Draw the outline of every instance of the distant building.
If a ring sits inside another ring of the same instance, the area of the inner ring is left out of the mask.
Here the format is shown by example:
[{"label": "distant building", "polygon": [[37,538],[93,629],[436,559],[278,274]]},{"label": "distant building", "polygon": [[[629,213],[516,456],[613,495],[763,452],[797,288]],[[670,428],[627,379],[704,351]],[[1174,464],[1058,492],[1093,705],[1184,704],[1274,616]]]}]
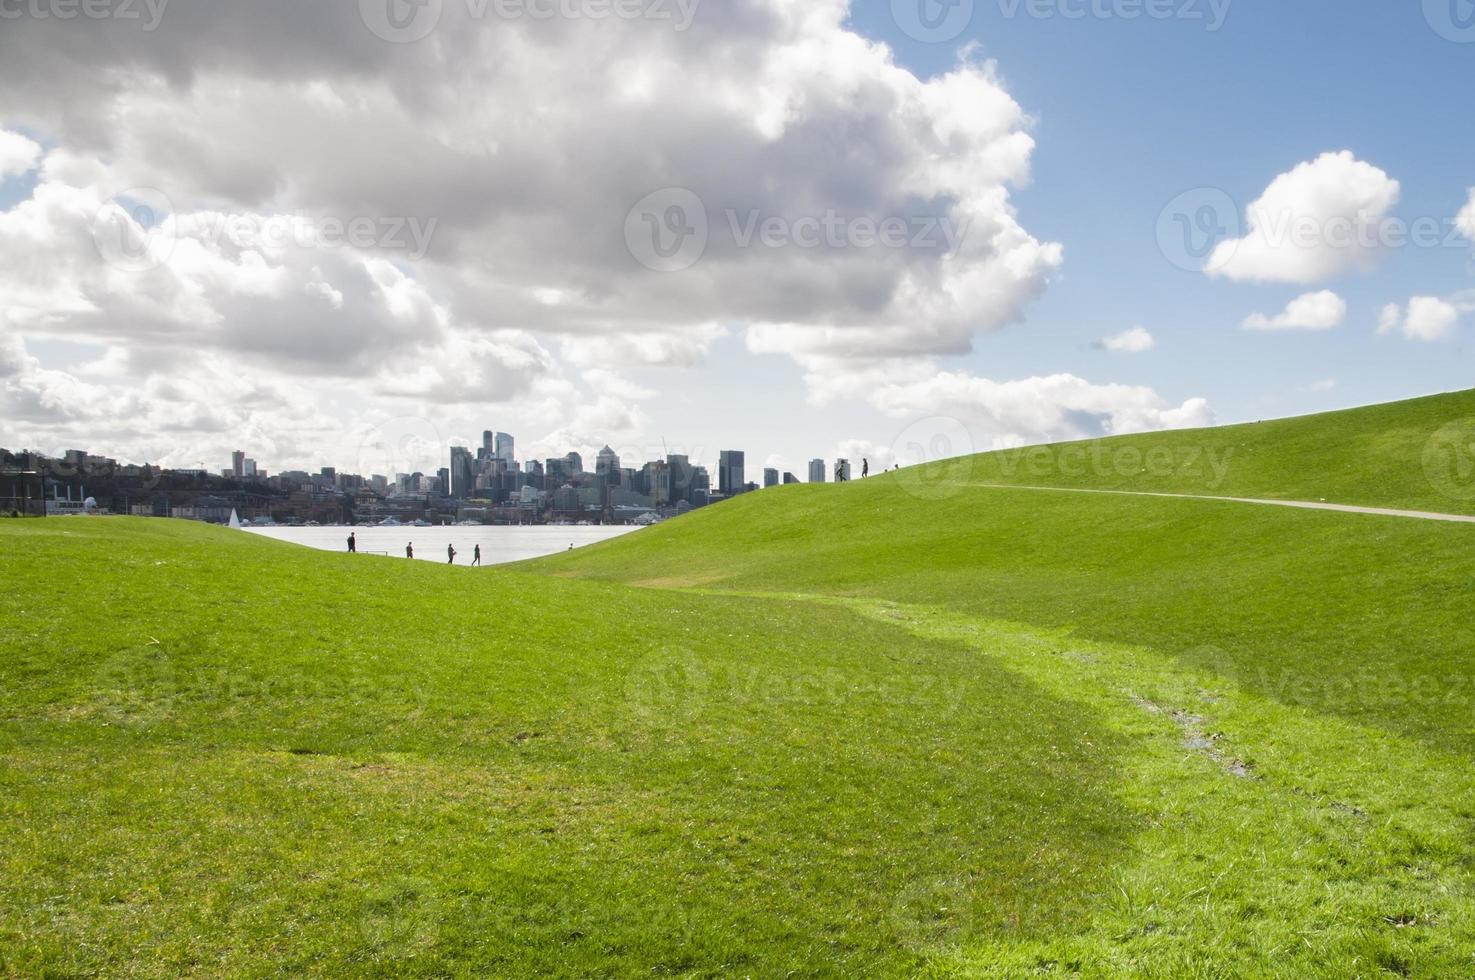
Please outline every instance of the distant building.
[{"label": "distant building", "polygon": [[801,481],[791,472],[786,471],[783,475],[782,481],[784,485],[790,485],[797,484]]},{"label": "distant building", "polygon": [[771,488],[779,485],[780,477],[779,471],[775,468],[764,468],[764,488]]},{"label": "distant building", "polygon": [[683,501],[691,502],[697,471],[691,464],[688,455],[668,455],[666,459],[667,475],[669,486],[668,501],[673,505]]},{"label": "distant building", "polygon": [[719,491],[723,497],[731,497],[744,492],[746,488],[745,467],[745,452],[732,450],[720,452],[719,465]]},{"label": "distant building", "polygon": [[824,459],[814,459],[809,464],[809,472],[808,481],[811,483],[826,483],[826,465]]},{"label": "distant building", "polygon": [[620,475],[620,459],[617,453],[607,445],[598,454],[596,462],[596,476],[603,477],[612,484],[618,484]]},{"label": "distant building", "polygon": [[222,474],[232,476],[238,480],[244,478],[245,474],[245,461],[246,457],[244,452],[239,450],[232,453],[232,467],[228,474]]},{"label": "distant building", "polygon": [[510,469],[515,467],[515,438],[509,434],[499,432],[495,434],[494,451],[495,458],[501,461]]},{"label": "distant building", "polygon": [[476,477],[476,464],[469,447],[451,447],[449,473],[450,482],[449,495],[458,500],[469,499],[474,488]]},{"label": "distant building", "polygon": [[582,459],[581,455],[576,452],[570,452],[565,458],[571,474],[575,475],[582,474],[584,471]]}]

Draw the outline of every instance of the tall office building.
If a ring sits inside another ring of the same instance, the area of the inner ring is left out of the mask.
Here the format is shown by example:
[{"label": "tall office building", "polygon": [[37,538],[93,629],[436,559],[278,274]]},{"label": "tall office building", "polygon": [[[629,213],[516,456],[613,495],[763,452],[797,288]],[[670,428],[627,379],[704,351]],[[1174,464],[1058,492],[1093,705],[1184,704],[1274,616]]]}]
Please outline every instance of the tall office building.
[{"label": "tall office building", "polygon": [[691,501],[694,481],[696,473],[690,462],[689,457],[685,455],[668,455],[666,459],[670,489],[668,500],[672,505],[682,501]]},{"label": "tall office building", "polygon": [[745,468],[745,453],[741,451],[729,451],[720,452],[719,465],[719,492],[725,497],[731,497],[741,493],[746,489]]},{"label": "tall office building", "polygon": [[582,459],[581,455],[576,452],[570,452],[565,458],[570,471],[574,475],[582,474],[584,471]]},{"label": "tall office building", "polygon": [[826,483],[826,465],[824,459],[814,459],[809,464],[809,483]]},{"label": "tall office building", "polygon": [[513,436],[509,434],[498,432],[495,436],[494,451],[495,457],[505,463],[509,469],[515,465],[515,441]]},{"label": "tall office building", "polygon": [[452,447],[451,452],[449,472],[449,486],[445,490],[451,497],[461,500],[469,499],[475,486],[476,475],[476,466],[470,449],[465,447]]},{"label": "tall office building", "polygon": [[245,455],[244,451],[234,451],[232,454],[232,473],[235,479],[240,479],[244,477],[245,473],[244,467]]},{"label": "tall office building", "polygon": [[620,458],[611,447],[605,446],[598,454],[596,462],[596,476],[604,477],[614,484],[618,480],[620,468]]},{"label": "tall office building", "polygon": [[495,447],[495,432],[488,430],[483,432],[483,443],[477,454],[477,459],[484,460],[495,458],[496,454]]},{"label": "tall office building", "polygon": [[779,485],[780,477],[779,469],[774,468],[764,468],[764,488],[771,488]]}]

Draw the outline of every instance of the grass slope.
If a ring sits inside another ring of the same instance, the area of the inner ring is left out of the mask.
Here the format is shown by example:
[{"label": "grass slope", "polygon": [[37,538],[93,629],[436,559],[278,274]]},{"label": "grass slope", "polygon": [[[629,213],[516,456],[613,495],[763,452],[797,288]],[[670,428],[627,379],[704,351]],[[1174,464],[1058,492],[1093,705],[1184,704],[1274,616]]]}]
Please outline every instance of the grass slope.
[{"label": "grass slope", "polygon": [[[1199,501],[1055,494],[981,486],[973,463],[838,486],[774,488],[581,552],[490,572],[301,551],[249,536],[164,521],[0,522],[0,973],[31,974],[805,975],[1446,977],[1475,975],[1475,691],[1467,626],[1475,527]],[[1278,467],[1334,483],[1351,445],[1395,447],[1362,465],[1391,475],[1416,456],[1361,415],[1329,419],[1324,461],[1297,442],[1295,467],[1276,462],[1268,442],[1252,457],[1264,479]],[[1432,424],[1421,402],[1384,409],[1387,434]],[[1381,480],[1370,503],[1408,505],[1418,479]]]},{"label": "grass slope", "polygon": [[978,483],[1067,487],[1336,502],[1368,506],[1466,514],[1475,513],[1475,390],[1320,415],[1208,429],[1159,433],[983,454],[952,465],[912,470],[911,477],[925,493],[928,483],[960,479]]},{"label": "grass slope", "polygon": [[[0,974],[236,973],[554,975],[904,974],[921,968],[938,915],[965,940],[1046,935],[1079,919],[1140,820],[1108,790],[1123,741],[1024,678],[947,641],[916,636],[842,608],[774,600],[682,595],[309,552],[234,533],[169,522],[76,519],[0,524]],[[931,905],[942,880],[965,890],[944,912]]]}]

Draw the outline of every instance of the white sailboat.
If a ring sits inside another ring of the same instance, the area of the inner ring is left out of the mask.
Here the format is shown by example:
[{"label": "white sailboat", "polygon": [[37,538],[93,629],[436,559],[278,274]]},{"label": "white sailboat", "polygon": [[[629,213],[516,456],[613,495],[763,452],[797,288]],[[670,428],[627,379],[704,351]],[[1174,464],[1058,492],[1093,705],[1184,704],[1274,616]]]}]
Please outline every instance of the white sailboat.
[{"label": "white sailboat", "polygon": [[233,508],[230,518],[229,527],[233,529],[242,529],[242,524],[238,515],[237,511]]}]

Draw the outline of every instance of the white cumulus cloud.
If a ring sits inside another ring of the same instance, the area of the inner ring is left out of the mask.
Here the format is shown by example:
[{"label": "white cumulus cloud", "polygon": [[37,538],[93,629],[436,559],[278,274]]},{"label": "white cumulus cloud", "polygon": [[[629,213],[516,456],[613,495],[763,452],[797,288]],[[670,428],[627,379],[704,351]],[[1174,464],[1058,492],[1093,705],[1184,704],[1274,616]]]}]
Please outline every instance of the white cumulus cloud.
[{"label": "white cumulus cloud", "polygon": [[0,180],[26,173],[35,168],[41,156],[42,149],[39,144],[21,134],[0,128]]},{"label": "white cumulus cloud", "polygon": [[1475,242],[1475,187],[1469,191],[1469,198],[1468,202],[1458,215],[1456,219],[1457,226],[1462,234],[1471,240]]},{"label": "white cumulus cloud", "polygon": [[1243,323],[1245,329],[1261,331],[1281,331],[1296,330],[1319,331],[1334,329],[1344,321],[1347,311],[1347,303],[1333,291],[1321,291],[1303,295],[1291,301],[1283,312],[1273,317],[1258,313],[1250,315]]},{"label": "white cumulus cloud", "polygon": [[1102,348],[1111,352],[1132,354],[1146,352],[1155,348],[1156,342],[1152,334],[1145,328],[1140,325],[1118,334],[1104,338],[1099,343]]},{"label": "white cumulus cloud", "polygon": [[1387,305],[1382,312],[1378,332],[1385,335],[1400,332],[1408,339],[1431,342],[1445,339],[1451,335],[1462,313],[1462,307],[1443,298],[1428,296],[1416,296],[1411,299],[1405,308],[1395,304]]},{"label": "white cumulus cloud", "polygon": [[940,372],[925,380],[883,386],[871,393],[872,404],[894,418],[941,416],[956,419],[983,443],[992,443],[994,448],[1009,448],[1031,443],[1062,441],[1167,429],[1203,427],[1214,424],[1214,416],[1204,398],[1193,398],[1175,406],[1149,387],[1114,384],[1095,384],[1069,373],[1001,382],[962,373]]},{"label": "white cumulus cloud", "polygon": [[1237,281],[1280,282],[1310,284],[1323,282],[1353,271],[1370,269],[1380,253],[1389,214],[1400,198],[1400,184],[1381,169],[1358,159],[1349,151],[1325,154],[1277,177],[1246,211],[1247,235],[1218,244],[1208,264],[1209,275]]}]

